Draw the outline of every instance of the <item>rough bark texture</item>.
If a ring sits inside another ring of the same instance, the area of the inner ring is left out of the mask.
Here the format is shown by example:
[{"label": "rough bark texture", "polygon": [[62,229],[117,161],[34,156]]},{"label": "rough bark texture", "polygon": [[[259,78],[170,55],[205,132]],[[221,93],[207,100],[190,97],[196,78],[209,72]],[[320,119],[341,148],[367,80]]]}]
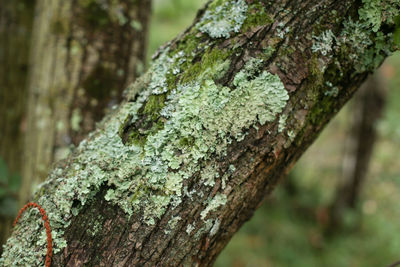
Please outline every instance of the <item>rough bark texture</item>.
[{"label": "rough bark texture", "polygon": [[[29,40],[31,35],[31,31],[33,19],[34,1],[27,0],[18,2],[11,0],[3,0],[0,4],[0,126],[0,157],[4,159],[10,172],[20,174],[21,170],[23,143],[23,134],[25,126],[26,98],[26,84],[28,65]],[[0,216],[0,246],[4,244],[10,233],[12,218]],[[7,185],[0,185],[0,187],[7,187]]]},{"label": "rough bark texture", "polygon": [[146,54],[151,0],[132,1],[128,0],[109,1],[89,0],[70,0],[66,1],[38,0],[34,27],[29,85],[29,93],[26,136],[22,188],[19,201],[24,204],[30,196],[34,187],[44,180],[52,163],[66,156],[70,151],[70,146],[78,144],[113,105],[121,102],[123,89],[143,72]]},{"label": "rough bark texture", "polygon": [[[37,190],[34,199],[47,211],[54,234],[54,266],[150,266],[211,265],[230,238],[251,215],[265,195],[269,193],[316,137],[322,129],[365,79],[368,72],[376,68],[394,47],[390,33],[395,30],[393,18],[382,14],[398,15],[400,6],[387,4],[388,10],[369,10],[370,6],[356,1],[311,0],[301,1],[219,1],[210,2],[198,15],[192,27],[161,49],[150,70],[127,91],[125,100],[77,149],[74,154],[52,171],[48,181]],[[0,263],[12,264],[17,252],[24,251],[18,260],[30,263],[45,256],[45,240],[36,233],[39,226],[33,211],[22,218],[8,242]],[[370,20],[371,13],[380,14],[379,19]],[[379,34],[381,41],[379,48],[375,46]]]}]

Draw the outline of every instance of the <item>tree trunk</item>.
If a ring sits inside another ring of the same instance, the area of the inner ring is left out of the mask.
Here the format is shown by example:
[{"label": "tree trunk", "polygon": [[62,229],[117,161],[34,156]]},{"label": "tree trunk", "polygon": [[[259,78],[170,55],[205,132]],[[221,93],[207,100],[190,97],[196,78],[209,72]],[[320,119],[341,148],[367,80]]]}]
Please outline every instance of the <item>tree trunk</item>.
[{"label": "tree trunk", "polygon": [[[210,265],[232,236],[251,215],[265,195],[269,193],[316,137],[323,127],[351,96],[366,77],[394,48],[391,32],[395,30],[393,16],[399,15],[400,5],[388,3],[383,10],[372,10],[370,5],[362,5],[359,1],[307,0],[301,2],[292,0],[272,1],[217,0],[208,4],[198,15],[193,25],[177,38],[160,49],[150,70],[125,92],[125,101],[101,122],[93,133],[79,145],[74,154],[54,168],[46,182],[38,188],[33,198],[48,214],[54,241],[53,266],[151,266]],[[35,265],[46,257],[46,238],[44,229],[40,235],[41,219],[35,209],[23,215],[6,245],[1,262],[5,265]]]},{"label": "tree trunk", "polygon": [[[0,4],[0,126],[0,156],[6,163],[10,173],[21,173],[21,169],[23,145],[23,130],[25,121],[24,117],[26,110],[26,84],[28,65],[29,40],[31,35],[31,31],[33,19],[34,1],[30,0],[19,1],[9,0],[2,0]],[[0,215],[0,254],[2,249],[1,245],[5,243],[9,235],[11,227],[12,219],[7,216]],[[15,196],[1,194],[1,197],[5,197],[17,200]],[[5,191],[10,191],[9,188],[1,188]],[[0,185],[2,187],[9,185]]]},{"label": "tree trunk", "polygon": [[146,54],[148,26],[151,0],[132,1],[128,0],[109,1],[91,0],[38,0],[35,16],[29,84],[29,93],[27,123],[27,134],[25,138],[25,149],[22,188],[20,192],[20,201],[23,205],[31,195],[33,188],[47,176],[50,165],[54,162],[65,157],[70,151],[70,147],[79,143],[111,107],[121,101],[123,89],[129,84],[143,71]]},{"label": "tree trunk", "polygon": [[336,197],[332,206],[332,220],[329,231],[335,231],[342,225],[345,212],[349,209],[355,209],[358,201],[361,189],[368,172],[370,161],[377,136],[377,131],[376,127],[383,112],[386,100],[386,89],[378,72],[374,75],[369,77],[367,81],[360,89],[354,97],[351,108],[352,116],[350,123],[350,127],[345,146],[345,154],[343,160],[342,176],[336,193]]},{"label": "tree trunk", "polygon": [[360,92],[356,95],[352,109],[353,113],[352,123],[347,143],[343,166],[343,183],[340,195],[346,206],[350,208],[355,208],[359,195],[360,189],[369,169],[369,165],[377,135],[377,131],[376,127],[382,115],[386,100],[386,90],[380,78],[377,74],[370,77],[364,85],[360,88]]}]

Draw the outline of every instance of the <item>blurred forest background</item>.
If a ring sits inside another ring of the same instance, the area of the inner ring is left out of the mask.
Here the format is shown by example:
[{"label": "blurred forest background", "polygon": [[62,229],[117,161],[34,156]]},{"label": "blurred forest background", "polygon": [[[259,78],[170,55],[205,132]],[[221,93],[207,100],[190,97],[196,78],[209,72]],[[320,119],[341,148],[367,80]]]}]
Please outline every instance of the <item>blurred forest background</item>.
[{"label": "blurred forest background", "polygon": [[[349,163],[348,140],[351,135],[354,115],[358,106],[356,102],[364,99],[360,93],[341,111],[299,161],[285,180],[264,202],[251,219],[233,238],[216,262],[217,266],[386,266],[400,259],[400,161],[398,156],[400,149],[400,52],[387,59],[378,74],[378,86],[383,92],[384,103],[382,116],[372,123],[377,131],[377,140],[363,143],[369,148],[374,145],[365,180],[360,183],[354,199],[350,204],[338,204],[338,198],[345,195],[341,189],[343,185],[343,166]],[[158,47],[174,37],[191,23],[197,11],[206,1],[197,0],[154,0],[149,36],[148,62]],[[20,173],[10,171],[4,160],[0,159],[0,217],[5,218],[14,218],[20,205],[16,199],[20,186]],[[332,210],[338,206],[340,211],[334,216]],[[373,110],[365,100],[367,110]]]}]

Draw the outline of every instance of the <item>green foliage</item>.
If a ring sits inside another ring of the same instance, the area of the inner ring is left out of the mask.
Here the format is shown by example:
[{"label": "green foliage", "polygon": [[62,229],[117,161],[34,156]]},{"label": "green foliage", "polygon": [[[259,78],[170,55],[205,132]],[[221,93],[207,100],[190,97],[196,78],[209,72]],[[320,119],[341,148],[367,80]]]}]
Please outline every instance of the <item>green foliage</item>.
[{"label": "green foliage", "polygon": [[245,32],[254,27],[261,25],[265,25],[269,23],[272,23],[273,21],[269,15],[265,12],[265,8],[261,2],[255,1],[253,4],[249,5],[249,7],[247,11],[247,15],[242,27],[242,31]]}]

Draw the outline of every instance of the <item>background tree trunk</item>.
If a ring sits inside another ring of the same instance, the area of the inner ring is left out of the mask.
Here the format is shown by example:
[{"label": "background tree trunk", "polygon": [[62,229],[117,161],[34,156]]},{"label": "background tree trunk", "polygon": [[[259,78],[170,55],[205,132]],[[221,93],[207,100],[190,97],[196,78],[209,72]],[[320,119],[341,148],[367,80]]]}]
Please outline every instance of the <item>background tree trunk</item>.
[{"label": "background tree trunk", "polygon": [[[332,117],[352,95],[370,71],[374,70],[394,48],[390,32],[394,31],[393,17],[399,14],[400,6],[387,4],[388,10],[372,10],[380,15],[371,20],[371,6],[364,6],[358,1],[309,0],[305,1],[237,1],[213,1],[199,12],[194,24],[180,36],[161,49],[151,69],[126,92],[125,101],[98,126],[97,130],[78,146],[74,154],[53,170],[48,179],[36,192],[33,200],[43,207],[49,217],[54,240],[53,266],[109,266],[210,265],[231,237],[252,214],[263,198],[287,172]],[[7,265],[35,265],[43,262],[46,254],[46,241],[39,214],[33,210],[24,215],[8,241],[0,263]]]},{"label": "background tree trunk", "polygon": [[352,118],[351,116],[349,131],[345,145],[345,154],[343,158],[343,164],[342,175],[332,207],[332,220],[329,231],[337,231],[339,227],[343,224],[343,219],[347,210],[356,208],[361,190],[368,173],[369,165],[373,150],[377,137],[377,125],[383,113],[386,101],[387,90],[380,76],[377,72],[374,76],[370,76],[354,97],[351,108]]},{"label": "background tree trunk", "polygon": [[[25,126],[26,98],[26,83],[28,67],[28,60],[29,42],[31,34],[34,7],[35,1],[31,0],[22,1],[4,0],[0,4],[0,126],[0,157],[4,159],[9,173],[21,173],[21,168],[23,148],[23,134]],[[4,244],[10,232],[11,225],[14,215],[12,217],[6,216],[5,212],[1,212],[0,219],[0,254],[2,249],[1,245]],[[0,202],[7,198],[11,198],[15,201],[17,201],[16,193],[12,195],[8,194],[0,194]],[[4,189],[3,192],[9,191],[9,186],[0,184],[0,187]]]},{"label": "background tree trunk", "polygon": [[25,143],[22,187],[20,191],[20,204],[26,203],[36,185],[44,180],[52,163],[65,157],[70,151],[72,145],[77,145],[87,133],[93,130],[95,125],[111,107],[119,103],[122,98],[122,90],[143,72],[146,58],[151,1],[147,0],[134,1],[126,0],[110,1],[90,0],[70,0],[66,1],[38,0],[32,42],[31,65],[28,89],[29,93],[27,123],[27,133]]}]

